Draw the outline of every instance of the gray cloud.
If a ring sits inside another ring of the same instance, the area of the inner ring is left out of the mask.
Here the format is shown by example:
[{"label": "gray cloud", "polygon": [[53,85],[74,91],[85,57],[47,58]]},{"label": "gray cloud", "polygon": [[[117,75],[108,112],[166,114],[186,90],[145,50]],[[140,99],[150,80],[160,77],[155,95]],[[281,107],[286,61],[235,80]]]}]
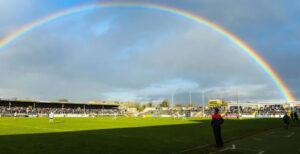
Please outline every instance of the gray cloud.
[{"label": "gray cloud", "polygon": [[[143,101],[169,99],[172,89],[176,89],[176,101],[184,104],[188,101],[187,94],[191,91],[196,102],[201,102],[201,91],[205,90],[207,98],[216,98],[221,96],[229,100],[234,100],[236,87],[240,89],[241,101],[283,100],[282,96],[263,71],[239,49],[227,40],[211,31],[190,21],[167,14],[147,10],[113,9],[99,10],[71,16],[45,25],[21,38],[2,51],[0,57],[0,72],[2,77],[0,91],[0,97],[28,97],[53,100],[63,98],[79,101],[85,101],[93,99],[124,100],[133,99]],[[285,68],[295,68],[298,64],[296,60],[299,56],[296,52],[291,51],[292,58],[283,52],[272,53],[273,45],[283,40],[267,37],[261,38],[264,27],[268,33],[272,33],[276,28],[267,29],[263,26],[266,19],[272,19],[268,14],[258,8],[258,12],[248,13],[256,4],[241,2],[221,5],[220,3],[191,1],[181,6],[182,2],[177,2],[169,5],[180,6],[220,24],[244,38],[267,59],[284,80],[289,79],[287,83],[294,90],[298,97],[297,88],[293,84],[298,84],[296,79],[300,71],[294,71],[293,75],[290,70]],[[284,57],[287,63],[277,63]],[[7,33],[0,29],[0,36]],[[272,43],[263,44],[267,41]],[[292,36],[289,40],[295,39]]]}]

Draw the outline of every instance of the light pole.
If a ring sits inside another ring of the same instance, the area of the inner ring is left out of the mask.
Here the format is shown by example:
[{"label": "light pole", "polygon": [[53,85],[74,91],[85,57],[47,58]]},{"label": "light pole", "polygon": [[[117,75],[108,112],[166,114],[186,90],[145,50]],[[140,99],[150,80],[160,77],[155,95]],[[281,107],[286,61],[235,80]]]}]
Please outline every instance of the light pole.
[{"label": "light pole", "polygon": [[236,98],[238,110],[238,119],[240,115],[239,103],[238,100],[238,88],[236,88]]},{"label": "light pole", "polygon": [[192,100],[191,95],[191,91],[189,91],[189,99],[190,97],[189,105],[191,108]]},{"label": "light pole", "polygon": [[204,116],[204,91],[202,91],[202,116]]},{"label": "light pole", "polygon": [[173,110],[174,100],[174,92],[172,92],[172,102],[171,107]]}]

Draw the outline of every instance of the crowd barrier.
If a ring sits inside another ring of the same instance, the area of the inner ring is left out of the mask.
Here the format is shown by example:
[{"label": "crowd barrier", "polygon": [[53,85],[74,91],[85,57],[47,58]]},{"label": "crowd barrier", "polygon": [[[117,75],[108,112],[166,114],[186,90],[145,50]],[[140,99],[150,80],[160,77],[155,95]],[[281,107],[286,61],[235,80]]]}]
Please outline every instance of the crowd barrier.
[{"label": "crowd barrier", "polygon": [[254,118],[256,116],[254,115],[242,115],[242,117],[249,118]]},{"label": "crowd barrier", "polygon": [[235,114],[227,114],[226,116],[226,114],[222,117],[231,118],[237,118],[237,115]]},{"label": "crowd barrier", "polygon": [[160,117],[171,117],[171,115],[160,115]]},{"label": "crowd barrier", "polygon": [[89,115],[87,114],[65,114],[65,117],[89,117]]}]

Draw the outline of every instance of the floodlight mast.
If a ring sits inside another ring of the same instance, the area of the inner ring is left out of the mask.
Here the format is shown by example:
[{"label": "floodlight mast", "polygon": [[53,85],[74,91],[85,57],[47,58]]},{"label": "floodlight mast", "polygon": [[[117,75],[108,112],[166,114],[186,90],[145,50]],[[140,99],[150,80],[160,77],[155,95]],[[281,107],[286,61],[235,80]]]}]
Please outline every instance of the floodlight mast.
[{"label": "floodlight mast", "polygon": [[202,91],[202,115],[204,118],[204,91]]},{"label": "floodlight mast", "polygon": [[236,98],[238,110],[238,119],[240,115],[239,103],[238,98],[238,88],[236,88]]},{"label": "floodlight mast", "polygon": [[172,92],[172,106],[171,104],[172,108],[171,106],[172,110],[174,106],[174,92]]},{"label": "floodlight mast", "polygon": [[190,104],[189,102],[191,108],[192,103],[191,92],[192,91],[189,91],[189,95],[190,101],[189,100]]}]

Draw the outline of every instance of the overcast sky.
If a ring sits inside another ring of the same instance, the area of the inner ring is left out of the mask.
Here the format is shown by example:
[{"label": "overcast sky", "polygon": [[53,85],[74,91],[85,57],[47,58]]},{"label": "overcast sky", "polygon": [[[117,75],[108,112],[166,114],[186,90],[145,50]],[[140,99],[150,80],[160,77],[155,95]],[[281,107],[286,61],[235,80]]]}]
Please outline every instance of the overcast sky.
[{"label": "overcast sky", "polygon": [[[74,101],[105,100],[124,101],[159,101],[165,99],[171,99],[171,94],[174,93],[176,103],[186,104],[189,100],[189,93],[191,93],[192,101],[198,104],[202,103],[202,91],[205,91],[205,99],[223,98],[230,101],[236,99],[236,89],[239,89],[239,98],[242,102],[269,101],[284,102],[284,97],[259,66],[239,49],[226,39],[212,31],[196,23],[180,17],[150,10],[127,8],[100,9],[73,15],[50,22],[27,34],[0,51],[0,98],[30,98],[42,100],[49,100],[68,99]],[[207,1],[195,0],[151,0],[151,3],[161,4],[191,12],[217,24],[235,35],[245,42],[262,56],[282,79],[296,99],[300,99],[299,66],[300,50],[300,2],[296,1],[287,3],[283,0],[271,0],[267,1],[253,0],[238,1],[234,0],[211,0]],[[53,0],[49,1],[31,0],[0,0],[0,39],[22,26],[42,17],[64,9],[87,4],[96,3],[97,1],[69,1]]]}]

